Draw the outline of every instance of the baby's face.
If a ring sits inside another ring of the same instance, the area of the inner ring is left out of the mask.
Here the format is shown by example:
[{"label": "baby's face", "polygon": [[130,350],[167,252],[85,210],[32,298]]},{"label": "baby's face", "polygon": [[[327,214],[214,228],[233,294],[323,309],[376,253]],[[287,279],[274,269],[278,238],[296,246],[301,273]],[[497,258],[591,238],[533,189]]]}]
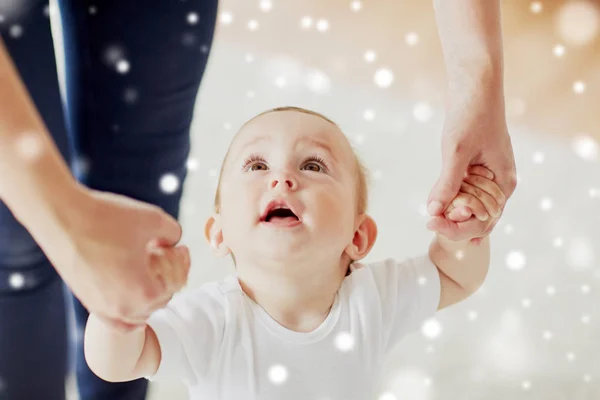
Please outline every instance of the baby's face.
[{"label": "baby's face", "polygon": [[263,115],[249,122],[239,133],[230,149],[221,180],[220,205],[220,222],[224,243],[233,253],[238,261],[245,259],[268,259],[274,261],[291,261],[309,256],[319,257],[339,252],[340,257],[353,238],[356,221],[356,191],[355,162],[351,147],[344,135],[336,126],[317,116],[294,111],[279,111]]}]

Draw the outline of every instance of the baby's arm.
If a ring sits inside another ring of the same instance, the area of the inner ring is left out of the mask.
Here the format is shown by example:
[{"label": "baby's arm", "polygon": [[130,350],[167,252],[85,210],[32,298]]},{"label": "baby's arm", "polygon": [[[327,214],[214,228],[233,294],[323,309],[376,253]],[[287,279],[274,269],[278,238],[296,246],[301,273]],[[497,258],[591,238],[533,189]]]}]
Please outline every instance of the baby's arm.
[{"label": "baby's arm", "polygon": [[[429,256],[438,269],[441,282],[441,297],[438,310],[458,302],[473,294],[483,284],[489,268],[490,258],[490,249],[489,236],[485,237],[479,244],[475,244],[469,239],[453,241],[438,233],[429,250]],[[491,216],[498,216],[501,209],[499,203],[504,202],[504,196],[500,189],[493,181],[493,174],[485,168],[480,166],[470,168],[470,174],[464,180],[469,183],[463,185],[459,194],[452,203],[454,209],[447,212],[446,217],[450,219],[461,219],[475,217],[481,220],[486,220]],[[466,207],[468,211],[468,216],[457,213]]]},{"label": "baby's arm", "polygon": [[441,297],[438,309],[442,309],[463,300],[476,292],[483,283],[487,275],[490,261],[490,246],[489,237],[484,238],[480,244],[473,244],[470,240],[452,241],[437,233],[429,249],[429,256],[431,260],[438,268],[441,284]]},{"label": "baby's arm", "polygon": [[161,358],[160,346],[157,337],[151,327],[147,325],[143,328],[128,332],[122,332],[112,329],[95,314],[90,314],[87,324],[84,341],[85,358],[91,370],[99,377],[109,382],[121,382],[134,380],[142,377],[151,376],[157,371]]}]

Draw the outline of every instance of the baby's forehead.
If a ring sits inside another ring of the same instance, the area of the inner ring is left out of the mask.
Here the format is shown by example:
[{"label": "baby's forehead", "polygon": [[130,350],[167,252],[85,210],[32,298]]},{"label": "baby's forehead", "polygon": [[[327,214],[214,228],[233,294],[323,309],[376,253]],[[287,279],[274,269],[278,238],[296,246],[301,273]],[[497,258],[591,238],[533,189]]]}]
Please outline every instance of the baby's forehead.
[{"label": "baby's forehead", "polygon": [[319,147],[329,152],[341,162],[345,163],[354,159],[351,147],[346,137],[336,125],[318,116],[292,111],[283,111],[262,115],[250,121],[240,129],[230,145],[229,155],[235,157],[235,155],[247,148],[259,150],[263,147],[267,148],[270,144],[285,142],[295,146],[300,145]]}]

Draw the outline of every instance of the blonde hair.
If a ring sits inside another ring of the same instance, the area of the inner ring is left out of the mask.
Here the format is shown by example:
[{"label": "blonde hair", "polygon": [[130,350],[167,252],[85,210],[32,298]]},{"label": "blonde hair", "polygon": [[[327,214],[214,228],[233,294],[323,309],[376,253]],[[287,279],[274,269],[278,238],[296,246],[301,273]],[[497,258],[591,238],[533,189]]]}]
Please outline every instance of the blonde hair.
[{"label": "blonde hair", "polygon": [[[353,152],[355,167],[356,186],[357,206],[357,213],[362,214],[366,213],[368,205],[368,171],[354,150]],[[304,108],[289,106],[270,109],[255,116],[242,125],[242,128],[251,121],[263,115],[274,112],[287,111],[293,111],[313,115],[321,118],[339,128],[337,124],[322,114]],[[222,163],[217,186],[214,202],[215,212],[219,213],[220,209],[220,188],[222,176],[224,169],[231,147],[230,147],[227,152]]]}]

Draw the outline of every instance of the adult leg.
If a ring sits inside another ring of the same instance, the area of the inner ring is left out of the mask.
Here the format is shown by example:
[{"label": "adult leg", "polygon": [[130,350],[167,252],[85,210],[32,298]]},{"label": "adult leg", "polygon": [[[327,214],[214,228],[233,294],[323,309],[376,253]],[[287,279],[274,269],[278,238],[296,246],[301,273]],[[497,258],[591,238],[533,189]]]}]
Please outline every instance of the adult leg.
[{"label": "adult leg", "polygon": [[[207,61],[214,32],[217,9],[217,0],[158,1],[144,2],[137,0],[105,0],[93,3],[82,0],[59,0],[63,22],[66,58],[66,88],[70,125],[75,133],[76,153],[83,167],[78,174],[80,181],[90,188],[117,193],[158,205],[177,219],[190,147],[190,130],[196,98]],[[82,343],[77,346],[77,366],[78,384],[82,399],[140,400],[145,398],[147,387],[146,379],[116,384],[104,382],[90,371],[84,359]],[[75,300],[77,326],[83,331],[88,317],[87,311]],[[160,182],[165,175],[178,184],[163,192]]]},{"label": "adult leg", "polygon": [[[62,281],[37,244],[4,204],[0,202],[0,400],[31,399],[65,400],[65,379],[67,372],[67,320],[65,312],[65,293]],[[14,2],[0,2],[18,12],[12,14],[0,8],[0,33],[5,45],[46,125],[65,160],[71,154],[60,95],[50,24],[47,14],[47,0],[18,0]]]}]

